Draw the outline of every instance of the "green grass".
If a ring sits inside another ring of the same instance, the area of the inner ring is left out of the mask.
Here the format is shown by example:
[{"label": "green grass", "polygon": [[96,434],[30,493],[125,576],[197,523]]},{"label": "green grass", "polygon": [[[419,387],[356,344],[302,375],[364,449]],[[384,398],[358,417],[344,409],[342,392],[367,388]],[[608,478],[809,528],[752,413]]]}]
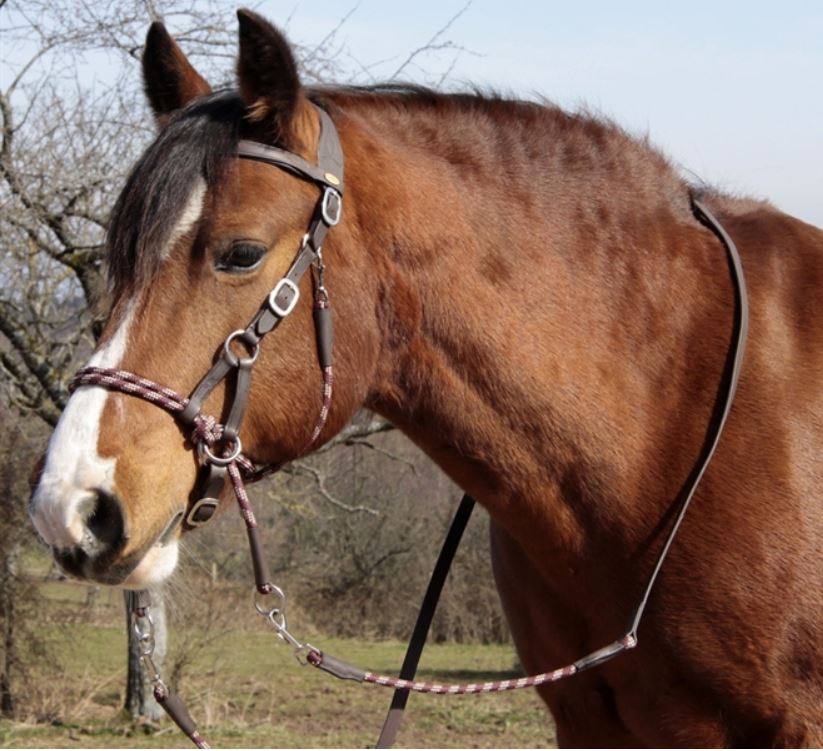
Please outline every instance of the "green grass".
[{"label": "green grass", "polygon": [[[237,613],[238,631],[220,636],[199,653],[178,687],[203,735],[214,745],[225,747],[367,747],[375,743],[392,693],[388,689],[334,679],[323,672],[298,664],[289,648],[268,631],[254,627],[254,613]],[[189,747],[189,741],[165,719],[150,732],[132,726],[121,713],[125,680],[125,637],[119,595],[103,603],[103,625],[89,625],[80,614],[82,598],[69,584],[47,584],[44,592],[58,609],[74,607],[72,622],[61,623],[53,611],[39,632],[52,656],[49,662],[31,670],[34,693],[27,698],[34,709],[29,722],[0,721],[0,744],[5,747],[140,747]],[[412,695],[396,745],[410,747],[543,747],[555,745],[550,719],[534,691],[526,690],[500,694],[461,697]],[[421,663],[420,677],[455,682],[501,679],[515,675],[515,657],[512,646],[429,645]],[[307,635],[311,642],[329,653],[375,672],[396,674],[406,646],[396,641],[364,642]]]}]

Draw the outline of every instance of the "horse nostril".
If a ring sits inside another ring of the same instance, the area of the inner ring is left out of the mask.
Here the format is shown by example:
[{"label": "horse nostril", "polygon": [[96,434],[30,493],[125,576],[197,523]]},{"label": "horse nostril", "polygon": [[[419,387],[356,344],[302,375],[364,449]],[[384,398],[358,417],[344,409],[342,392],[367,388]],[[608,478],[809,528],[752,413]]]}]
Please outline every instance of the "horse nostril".
[{"label": "horse nostril", "polygon": [[83,578],[84,567],[89,558],[85,551],[79,547],[63,550],[53,549],[55,559],[65,573],[78,578]]},{"label": "horse nostril", "polygon": [[123,513],[119,502],[115,496],[103,490],[98,490],[92,504],[85,521],[86,526],[97,546],[105,550],[112,551],[122,548],[125,542],[125,527]]}]

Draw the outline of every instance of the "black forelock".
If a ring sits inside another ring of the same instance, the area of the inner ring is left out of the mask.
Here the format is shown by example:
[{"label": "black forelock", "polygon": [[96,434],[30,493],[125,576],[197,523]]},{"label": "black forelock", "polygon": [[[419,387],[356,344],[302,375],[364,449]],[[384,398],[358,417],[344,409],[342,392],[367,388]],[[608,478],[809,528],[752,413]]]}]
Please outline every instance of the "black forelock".
[{"label": "black forelock", "polygon": [[229,161],[236,155],[241,121],[246,106],[235,91],[223,91],[198,99],[175,115],[135,165],[112,211],[107,238],[109,277],[115,295],[150,280],[158,267],[165,244],[185,207],[198,178],[204,179],[208,188],[213,187],[223,173]]}]

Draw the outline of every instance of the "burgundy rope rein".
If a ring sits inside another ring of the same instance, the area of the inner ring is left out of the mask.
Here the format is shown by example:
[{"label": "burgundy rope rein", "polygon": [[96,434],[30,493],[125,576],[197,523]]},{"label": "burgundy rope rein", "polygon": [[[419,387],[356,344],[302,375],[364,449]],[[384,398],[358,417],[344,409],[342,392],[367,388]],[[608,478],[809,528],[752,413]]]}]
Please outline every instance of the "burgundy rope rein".
[{"label": "burgundy rope rein", "polygon": [[[317,184],[324,191],[313,220],[289,271],[277,284],[247,328],[230,333],[217,360],[189,397],[128,371],[114,368],[87,367],[76,373],[69,388],[100,387],[140,398],[168,411],[183,427],[205,470],[204,495],[188,512],[185,522],[195,527],[211,518],[226,479],[230,483],[247,530],[256,588],[255,610],[269,622],[278,637],[292,647],[298,659],[340,678],[392,688],[396,693],[378,747],[390,746],[396,730],[408,692],[454,695],[490,693],[533,687],[561,680],[602,663],[637,645],[637,630],[654,583],[699,482],[713,454],[733,400],[746,336],[747,306],[742,271],[735,246],[714,217],[696,200],[692,201],[696,216],[718,236],[728,252],[736,291],[736,335],[731,346],[732,366],[724,377],[725,394],[719,418],[712,427],[711,440],[680,500],[675,519],[624,636],[563,667],[522,678],[479,683],[451,684],[412,680],[442,584],[474,503],[467,495],[461,503],[429,586],[400,677],[385,676],[358,668],[294,637],[287,627],[284,591],[270,581],[264,550],[257,536],[257,522],[245,485],[279,469],[275,467],[258,467],[243,453],[238,433],[248,397],[252,364],[256,361],[261,339],[291,313],[299,297],[298,282],[309,268],[314,268],[314,316],[323,385],[321,408],[302,454],[316,443],[328,420],[333,390],[330,303],[323,281],[322,243],[327,231],[339,221],[342,196],[342,154],[334,126],[327,114],[318,108],[322,126],[317,165],[312,165],[293,154],[261,144],[240,141],[239,156],[263,161],[290,171]],[[155,698],[198,748],[210,747],[198,732],[182,700],[167,687],[153,661],[154,637],[148,592],[132,592],[130,609],[143,660],[152,679]],[[225,424],[202,412],[203,400],[234,369],[238,375]],[[251,355],[242,357],[232,350],[235,339],[241,341]],[[265,604],[273,596],[275,604]]]}]

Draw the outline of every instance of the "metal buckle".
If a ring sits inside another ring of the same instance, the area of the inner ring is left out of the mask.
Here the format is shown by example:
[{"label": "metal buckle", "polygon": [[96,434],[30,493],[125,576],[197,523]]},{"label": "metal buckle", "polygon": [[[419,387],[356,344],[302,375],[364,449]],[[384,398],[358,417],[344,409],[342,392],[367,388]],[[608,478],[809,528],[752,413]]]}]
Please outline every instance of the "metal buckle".
[{"label": "metal buckle", "polygon": [[336,191],[326,186],[321,203],[321,215],[324,221],[329,227],[333,227],[339,223],[342,209],[342,196]]},{"label": "metal buckle", "polygon": [[[284,318],[292,312],[298,301],[300,294],[299,289],[295,283],[287,277],[282,277],[269,294],[268,301],[268,305],[272,312],[281,318]],[[276,301],[276,297],[284,287],[291,289],[294,296],[284,309]]]},{"label": "metal buckle", "polygon": [[[219,505],[219,500],[211,497],[206,497],[199,500],[194,504],[186,516],[185,523],[192,527],[197,527],[202,526],[209,522],[213,516]],[[196,512],[200,509],[205,507],[211,507],[212,511],[206,519],[200,520],[195,518]]]}]

